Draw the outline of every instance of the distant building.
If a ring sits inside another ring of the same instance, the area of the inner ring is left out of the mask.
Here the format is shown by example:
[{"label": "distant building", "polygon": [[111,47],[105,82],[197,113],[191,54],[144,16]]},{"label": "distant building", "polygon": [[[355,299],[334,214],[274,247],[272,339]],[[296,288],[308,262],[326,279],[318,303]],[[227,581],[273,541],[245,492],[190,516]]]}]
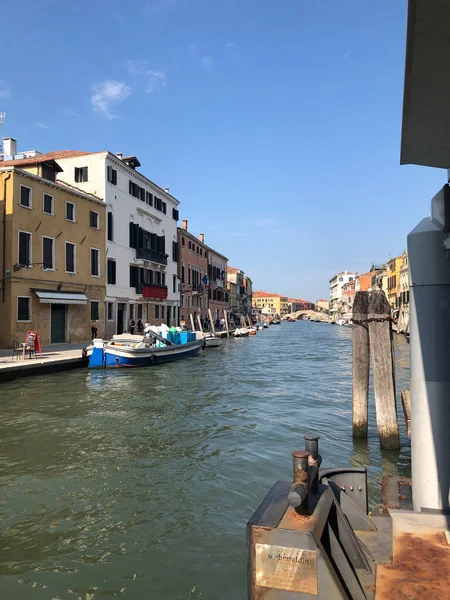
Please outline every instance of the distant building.
[{"label": "distant building", "polygon": [[329,310],[331,317],[336,321],[342,311],[341,303],[342,297],[342,289],[345,283],[355,280],[357,273],[355,272],[344,271],[337,274],[330,279],[330,297]]},{"label": "distant building", "polygon": [[398,307],[399,305],[400,290],[399,289],[400,273],[400,269],[402,260],[402,256],[398,256],[389,260],[387,264],[388,275],[387,294],[388,300],[390,305],[393,309]]},{"label": "distant building", "polygon": [[316,310],[319,312],[328,313],[329,311],[329,301],[326,299],[317,299],[316,304]]},{"label": "distant building", "polygon": [[206,318],[208,313],[208,288],[204,280],[208,270],[207,251],[207,247],[204,243],[202,233],[199,239],[188,231],[188,220],[182,220],[182,228],[178,227],[178,278],[181,283],[180,310],[180,321],[184,321],[190,327],[190,315],[192,315],[194,321],[194,325],[197,326],[197,317]]},{"label": "distant building", "polygon": [[399,275],[399,306],[409,312],[409,276],[408,255],[406,251],[401,255],[401,261]]},{"label": "distant building", "polygon": [[353,310],[353,306],[355,295],[356,283],[356,279],[347,282],[342,286],[341,309],[341,315],[347,314],[351,314]]},{"label": "distant building", "polygon": [[270,308],[275,310],[275,314],[282,316],[290,313],[289,306],[289,302],[288,297],[279,294],[273,293],[269,293],[261,290],[253,292],[253,298],[252,303],[253,307],[260,310],[266,307]]},{"label": "distant building", "polygon": [[355,291],[368,291],[371,289],[372,285],[373,272],[371,271],[362,274],[358,274],[355,278]]},{"label": "distant building", "polygon": [[227,269],[227,284],[229,295],[229,310],[235,321],[239,322],[240,317],[252,314],[252,297],[253,293],[252,288],[252,280],[240,269],[228,266]]},{"label": "distant building", "polygon": [[229,293],[227,289],[227,278],[228,258],[208,246],[208,278],[209,282],[208,297],[208,304],[214,319],[222,318],[224,314],[224,310],[228,310]]}]

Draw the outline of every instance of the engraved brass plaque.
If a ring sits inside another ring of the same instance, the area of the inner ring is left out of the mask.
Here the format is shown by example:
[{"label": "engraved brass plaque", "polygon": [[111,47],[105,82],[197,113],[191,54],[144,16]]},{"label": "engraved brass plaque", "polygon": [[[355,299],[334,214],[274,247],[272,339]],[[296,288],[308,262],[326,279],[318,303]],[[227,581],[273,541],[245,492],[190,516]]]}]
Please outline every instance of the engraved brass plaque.
[{"label": "engraved brass plaque", "polygon": [[255,583],[259,586],[304,593],[318,595],[317,555],[315,551],[256,543],[255,548],[256,557],[255,568]]}]

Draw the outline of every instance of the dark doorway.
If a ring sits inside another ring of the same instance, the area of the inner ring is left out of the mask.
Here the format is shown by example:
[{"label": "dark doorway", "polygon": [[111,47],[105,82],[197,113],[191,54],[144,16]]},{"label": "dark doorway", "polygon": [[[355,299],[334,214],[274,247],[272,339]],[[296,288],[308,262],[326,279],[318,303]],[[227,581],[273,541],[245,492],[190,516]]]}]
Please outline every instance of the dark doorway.
[{"label": "dark doorway", "polygon": [[118,303],[117,308],[117,334],[119,335],[123,333],[124,333],[124,318],[126,306],[124,303]]},{"label": "dark doorway", "polygon": [[51,343],[66,343],[66,305],[62,304],[51,304]]},{"label": "dark doorway", "polygon": [[171,326],[171,307],[169,306],[167,306],[167,324],[170,328]]}]

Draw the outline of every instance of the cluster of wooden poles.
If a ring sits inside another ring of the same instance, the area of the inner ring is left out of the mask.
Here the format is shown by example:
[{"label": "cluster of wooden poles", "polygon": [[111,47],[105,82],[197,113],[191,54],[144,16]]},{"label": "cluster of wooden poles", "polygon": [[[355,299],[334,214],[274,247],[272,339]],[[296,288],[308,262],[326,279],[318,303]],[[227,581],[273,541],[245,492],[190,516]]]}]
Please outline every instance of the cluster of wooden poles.
[{"label": "cluster of wooden poles", "polygon": [[353,308],[353,381],[352,392],[353,416],[353,438],[367,438],[368,432],[368,412],[370,357],[372,357],[372,366],[377,426],[379,434],[381,447],[388,449],[398,449],[400,445],[396,405],[396,397],[393,344],[391,309],[385,294],[382,290],[375,290],[371,292],[356,292]]},{"label": "cluster of wooden poles", "polygon": [[[211,310],[208,308],[208,313],[211,326],[211,330],[214,335],[222,335],[225,337],[230,337],[233,332],[230,327],[227,309],[223,311],[223,316],[225,323],[226,328],[224,332],[216,332],[215,328],[214,321]],[[250,316],[247,316],[247,324],[245,320],[245,317],[241,316],[241,327],[254,327]],[[203,334],[203,328],[200,317],[201,316],[197,315],[198,330]],[[189,315],[192,331],[196,330],[194,319],[192,314]]]}]

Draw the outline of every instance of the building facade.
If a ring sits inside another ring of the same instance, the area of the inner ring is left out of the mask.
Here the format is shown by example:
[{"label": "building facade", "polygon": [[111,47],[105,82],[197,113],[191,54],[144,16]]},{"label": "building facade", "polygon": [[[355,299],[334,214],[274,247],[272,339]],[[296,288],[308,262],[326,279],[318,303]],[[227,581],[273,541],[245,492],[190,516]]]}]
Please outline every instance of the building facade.
[{"label": "building facade", "polygon": [[355,272],[344,271],[335,275],[334,277],[330,279],[330,294],[329,313],[333,320],[337,320],[342,311],[341,303],[342,297],[342,289],[345,283],[355,280],[357,273]]},{"label": "building facade", "polygon": [[329,301],[326,299],[317,299],[316,304],[316,310],[319,312],[326,313],[326,315],[329,311]]},{"label": "building facade", "polygon": [[180,300],[178,273],[178,243],[177,238],[178,200],[169,193],[169,188],[161,188],[137,170],[141,165],[136,157],[103,151],[94,153],[79,152],[61,159],[60,163],[64,170],[58,177],[68,184],[76,186],[85,192],[94,193],[104,199],[107,210],[106,253],[106,335],[119,334],[129,329],[131,321],[148,319],[150,323],[158,325],[164,322],[170,325],[178,321]]},{"label": "building facade", "polygon": [[208,305],[214,320],[224,317],[224,310],[228,309],[229,292],[227,288],[227,270],[228,258],[212,248],[208,247],[208,286]]},{"label": "building facade", "polygon": [[399,275],[399,306],[405,310],[409,312],[409,274],[408,255],[406,251],[401,255],[401,261]]},{"label": "building facade", "polygon": [[254,309],[261,310],[264,308],[274,309],[274,313],[280,316],[284,316],[290,312],[289,308],[290,306],[288,297],[273,293],[269,293],[262,290],[253,292],[252,304]]},{"label": "building facade", "polygon": [[368,273],[358,274],[355,278],[355,291],[368,291],[372,288],[372,283],[373,271],[366,272]]},{"label": "building facade", "polygon": [[206,279],[208,270],[208,260],[207,256],[208,250],[204,242],[203,234],[198,238],[188,231],[188,221],[183,219],[181,228],[178,228],[178,247],[179,251],[178,262],[178,277],[181,283],[180,314],[180,322],[183,321],[190,327],[190,315],[192,315],[195,327],[197,325],[197,316],[203,319],[207,317],[208,313],[208,288]]},{"label": "building facade", "polygon": [[2,316],[0,323],[0,346],[9,348],[13,341],[23,342],[27,331],[37,331],[42,344],[89,341],[91,337],[91,326],[96,326],[99,337],[104,335],[105,315],[105,268],[106,205],[100,198],[59,182],[56,178],[63,172],[60,164],[51,156],[34,152],[21,154],[17,160],[16,148],[12,148],[7,160],[0,162],[0,209],[4,217],[4,226],[1,232],[1,246],[4,250],[2,260],[2,288],[1,292]]},{"label": "building facade", "polygon": [[402,260],[402,256],[398,256],[389,260],[387,264],[388,277],[387,288],[387,295],[389,303],[392,309],[398,308],[399,304],[399,289],[400,269]]},{"label": "building facade", "polygon": [[356,287],[356,277],[355,280],[351,280],[344,284],[342,288],[341,309],[341,315],[348,315],[352,313]]}]

